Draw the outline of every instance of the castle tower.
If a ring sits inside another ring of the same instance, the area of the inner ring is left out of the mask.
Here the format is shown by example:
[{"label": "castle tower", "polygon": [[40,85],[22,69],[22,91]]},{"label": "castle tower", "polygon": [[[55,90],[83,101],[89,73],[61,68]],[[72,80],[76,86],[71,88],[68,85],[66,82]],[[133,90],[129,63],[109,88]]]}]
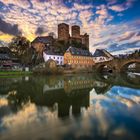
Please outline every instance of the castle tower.
[{"label": "castle tower", "polygon": [[58,40],[62,40],[66,41],[69,40],[69,25],[64,23],[62,23],[58,25]]},{"label": "castle tower", "polygon": [[82,41],[82,45],[83,43],[86,47],[88,51],[89,49],[89,36],[86,32],[84,35],[81,35]]},{"label": "castle tower", "polygon": [[80,36],[80,27],[77,25],[75,25],[71,27],[72,35],[72,37],[77,38],[81,37]]}]

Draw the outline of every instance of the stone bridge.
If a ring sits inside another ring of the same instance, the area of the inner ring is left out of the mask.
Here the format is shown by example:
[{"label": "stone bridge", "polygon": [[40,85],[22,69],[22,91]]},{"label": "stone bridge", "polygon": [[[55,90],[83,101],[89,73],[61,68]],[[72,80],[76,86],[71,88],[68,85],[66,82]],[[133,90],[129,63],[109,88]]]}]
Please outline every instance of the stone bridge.
[{"label": "stone bridge", "polygon": [[111,70],[112,70],[113,73],[118,73],[122,72],[126,70],[127,67],[128,69],[128,66],[134,63],[139,63],[140,65],[140,57],[138,58],[131,58],[127,59],[129,58],[125,59],[118,59],[116,58],[110,61],[103,62],[99,63],[96,63],[93,68],[93,70],[98,71],[96,72],[101,72],[104,68],[106,66]]}]

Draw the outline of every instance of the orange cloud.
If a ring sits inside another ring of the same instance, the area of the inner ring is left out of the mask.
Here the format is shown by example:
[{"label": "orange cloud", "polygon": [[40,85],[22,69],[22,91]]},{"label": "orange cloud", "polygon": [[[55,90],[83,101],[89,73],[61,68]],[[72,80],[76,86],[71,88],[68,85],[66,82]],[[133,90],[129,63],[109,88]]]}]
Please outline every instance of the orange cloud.
[{"label": "orange cloud", "polygon": [[8,42],[12,41],[11,40],[14,36],[7,34],[1,34],[0,36],[0,40],[1,40],[8,43]]}]

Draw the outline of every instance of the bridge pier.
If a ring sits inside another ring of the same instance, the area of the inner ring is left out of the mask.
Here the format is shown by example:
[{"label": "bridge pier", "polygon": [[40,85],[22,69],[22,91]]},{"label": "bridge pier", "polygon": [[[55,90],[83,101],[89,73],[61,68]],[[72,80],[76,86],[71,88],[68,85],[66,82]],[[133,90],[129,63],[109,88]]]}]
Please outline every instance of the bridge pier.
[{"label": "bridge pier", "polygon": [[117,66],[113,71],[113,73],[115,73],[116,74],[121,72],[119,68],[118,70]]}]

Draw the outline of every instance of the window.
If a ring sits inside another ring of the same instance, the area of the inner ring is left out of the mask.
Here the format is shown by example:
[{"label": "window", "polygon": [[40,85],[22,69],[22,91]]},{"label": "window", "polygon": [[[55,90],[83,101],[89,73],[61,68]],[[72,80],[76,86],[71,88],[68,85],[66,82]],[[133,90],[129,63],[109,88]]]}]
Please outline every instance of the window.
[{"label": "window", "polygon": [[59,59],[59,57],[56,58]]},{"label": "window", "polygon": [[56,58],[54,57],[53,57],[54,59]]}]

